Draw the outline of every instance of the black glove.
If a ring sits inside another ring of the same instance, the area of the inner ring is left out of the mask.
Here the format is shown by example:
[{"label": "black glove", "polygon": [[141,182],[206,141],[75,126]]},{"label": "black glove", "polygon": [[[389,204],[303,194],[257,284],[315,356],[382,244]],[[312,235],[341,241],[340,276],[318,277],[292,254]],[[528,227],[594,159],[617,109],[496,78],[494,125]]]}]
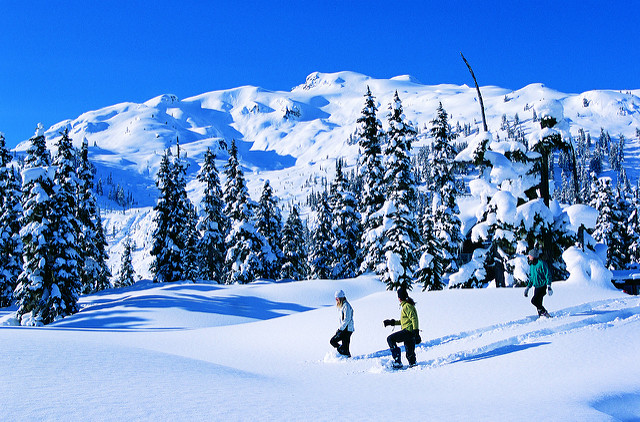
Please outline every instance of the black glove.
[{"label": "black glove", "polygon": [[390,325],[393,326],[395,325],[395,320],[391,319],[385,319],[383,322],[384,326],[386,327]]},{"label": "black glove", "polygon": [[421,343],[422,341],[421,337],[419,333],[419,330],[415,330],[414,333],[415,339],[415,343],[416,345]]},{"label": "black glove", "polygon": [[525,291],[524,292],[524,297],[528,297],[528,294],[530,287],[526,287]]}]

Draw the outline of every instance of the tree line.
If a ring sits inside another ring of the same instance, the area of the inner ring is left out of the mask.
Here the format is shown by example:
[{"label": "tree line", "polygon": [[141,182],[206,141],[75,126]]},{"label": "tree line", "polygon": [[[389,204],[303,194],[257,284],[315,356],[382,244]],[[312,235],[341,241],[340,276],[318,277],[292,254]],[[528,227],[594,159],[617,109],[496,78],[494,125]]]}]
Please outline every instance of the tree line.
[{"label": "tree line", "polygon": [[[187,198],[185,184],[186,169],[178,142],[176,155],[169,150],[164,154],[156,181],[160,194],[155,210],[151,270],[157,282],[206,279],[227,283],[247,283],[259,278],[274,279],[332,279],[353,277],[367,271],[376,271],[390,289],[411,287],[415,280],[426,288],[442,288],[442,272],[455,270],[461,236],[456,199],[460,192],[454,173],[456,151],[450,143],[455,138],[441,104],[431,130],[435,140],[430,150],[431,162],[428,196],[419,192],[416,172],[412,163],[411,150],[417,132],[406,119],[397,91],[389,105],[387,116],[388,130],[383,132],[374,96],[368,88],[356,135],[361,152],[356,172],[349,177],[344,171],[345,161],[337,158],[334,178],[325,191],[317,194],[312,209],[311,229],[302,220],[297,206],[291,206],[285,223],[269,181],[265,182],[259,202],[250,199],[234,140],[228,149],[229,157],[224,169],[226,179],[223,187],[215,163],[216,156],[208,149],[198,179],[206,186],[199,213]],[[416,216],[428,209],[427,216],[420,222]]]},{"label": "tree line", "polygon": [[[152,270],[156,281],[209,279],[224,283],[248,283],[258,278],[275,279],[333,279],[354,277],[367,271],[377,272],[390,289],[416,285],[429,290],[451,287],[478,287],[484,285],[499,271],[504,271],[510,285],[525,282],[526,251],[534,247],[549,247],[548,255],[557,277],[567,276],[561,252],[579,240],[569,228],[567,216],[541,200],[541,156],[550,154],[551,159],[546,168],[553,181],[556,160],[565,179],[571,174],[590,175],[590,183],[584,188],[585,182],[560,184],[554,193],[555,199],[564,203],[586,203],[596,208],[601,216],[609,215],[595,198],[605,186],[594,171],[598,161],[587,156],[590,147],[582,148],[579,140],[562,139],[558,133],[529,147],[518,115],[512,123],[503,117],[502,127],[507,133],[507,139],[479,134],[480,141],[455,143],[458,133],[452,129],[445,108],[440,104],[428,130],[433,141],[412,157],[410,151],[418,133],[406,119],[397,92],[388,107],[386,131],[382,129],[374,96],[368,87],[356,132],[349,137],[361,148],[354,172],[347,171],[348,164],[342,158],[337,158],[334,180],[322,180],[323,190],[311,194],[307,201],[312,211],[308,226],[300,217],[299,208],[292,206],[285,224],[269,181],[265,182],[259,203],[249,197],[234,141],[224,171],[226,179],[223,187],[215,165],[215,156],[208,150],[198,178],[206,187],[199,214],[188,200],[184,188],[184,166],[179,153],[174,158],[168,150],[158,177],[158,187],[161,193],[156,210]],[[461,196],[472,195],[462,176],[487,183],[496,191],[504,194],[477,197],[481,204],[476,223],[465,238],[457,202]],[[596,229],[586,230],[595,240],[606,244],[612,257],[626,250],[637,250],[631,234],[622,234],[624,223],[614,230],[612,225],[599,222]],[[485,157],[492,153],[500,155],[520,171],[507,180],[493,181],[491,173],[499,164]],[[623,163],[623,138],[615,149],[603,140],[595,151],[610,151],[610,162]],[[498,209],[505,206],[505,200],[519,210],[518,221],[500,220]],[[609,258],[607,266],[618,269],[638,261],[628,252],[623,259]],[[556,120],[546,115],[538,117],[531,108],[542,129],[555,126]],[[460,151],[473,148],[472,159],[459,158]],[[569,162],[572,144],[577,144],[577,159]],[[581,194],[567,194],[565,186],[577,186]],[[637,219],[637,212],[614,214],[626,222],[624,215]],[[616,245],[616,238],[625,238],[624,248]],[[509,151],[500,151],[506,142],[511,142]],[[604,194],[603,198],[616,199],[616,194]],[[469,243],[466,254],[461,253],[463,245]],[[522,193],[508,186],[521,186]]]}]

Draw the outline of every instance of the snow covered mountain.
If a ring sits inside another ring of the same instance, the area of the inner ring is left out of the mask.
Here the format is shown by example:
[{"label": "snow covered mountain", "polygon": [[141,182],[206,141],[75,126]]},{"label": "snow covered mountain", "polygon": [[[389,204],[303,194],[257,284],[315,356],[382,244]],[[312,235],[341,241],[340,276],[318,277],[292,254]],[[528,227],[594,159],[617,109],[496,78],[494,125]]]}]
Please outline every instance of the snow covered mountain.
[{"label": "snow covered mountain", "polygon": [[[151,218],[149,213],[157,195],[154,178],[164,151],[179,140],[181,151],[190,158],[188,193],[195,204],[199,204],[202,186],[194,179],[207,147],[218,153],[219,170],[228,156],[222,145],[236,139],[252,197],[256,199],[264,181],[268,179],[283,203],[302,202],[312,190],[320,190],[318,176],[332,177],[336,158],[344,157],[348,165],[355,165],[359,149],[351,140],[364,103],[364,95],[368,85],[376,98],[381,122],[385,126],[388,106],[396,90],[403,103],[405,115],[421,132],[416,148],[426,141],[428,130],[440,101],[449,114],[451,125],[470,126],[472,130],[481,127],[481,117],[474,87],[451,85],[426,86],[407,75],[386,79],[376,79],[353,72],[324,73],[314,72],[307,77],[305,83],[295,87],[289,92],[267,90],[250,86],[211,92],[181,100],[173,95],[162,95],[141,104],[124,103],[85,113],[75,119],[59,122],[44,133],[52,150],[61,130],[67,127],[76,147],[86,138],[90,146],[90,158],[97,167],[96,181],[106,184],[104,195],[100,200],[110,244],[113,268],[126,232],[130,230],[138,251],[134,254],[134,265],[141,276],[148,277],[149,257],[144,251],[148,248]],[[507,136],[500,126],[504,115],[511,121],[517,116],[526,134],[539,126],[532,119],[540,101],[555,99],[561,104],[572,135],[583,129],[596,138],[602,127],[615,137],[622,133],[627,139],[626,165],[629,177],[635,182],[640,167],[637,130],[640,126],[640,91],[590,91],[579,94],[564,94],[537,83],[515,91],[492,86],[481,87],[490,130],[502,138]],[[125,213],[108,212],[121,208],[107,198],[109,190],[120,189],[134,201],[136,206]],[[26,141],[16,147],[16,151],[25,151],[30,143]]]}]

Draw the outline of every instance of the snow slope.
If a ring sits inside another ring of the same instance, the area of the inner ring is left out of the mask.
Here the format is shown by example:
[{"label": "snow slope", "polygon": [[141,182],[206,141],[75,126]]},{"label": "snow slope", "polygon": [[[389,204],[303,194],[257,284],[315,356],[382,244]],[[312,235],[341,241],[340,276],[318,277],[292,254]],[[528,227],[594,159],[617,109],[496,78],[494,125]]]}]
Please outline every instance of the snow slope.
[{"label": "snow slope", "polygon": [[[544,298],[553,319],[534,319],[535,309],[518,289],[451,290],[425,293],[413,292],[421,323],[423,343],[417,347],[418,367],[393,372],[385,339],[392,330],[381,325],[384,318],[399,318],[398,300],[372,275],[351,280],[274,283],[259,282],[248,285],[176,284],[158,285],[142,282],[132,287],[83,297],[80,312],[46,328],[0,327],[0,355],[2,359],[0,407],[0,420],[84,421],[91,420],[328,420],[342,419],[359,421],[403,419],[443,420],[578,421],[628,421],[640,419],[640,365],[636,364],[640,341],[640,298],[580,283],[555,282],[553,296]],[[343,288],[356,313],[351,359],[337,358],[328,342],[338,325],[332,292]]]}]

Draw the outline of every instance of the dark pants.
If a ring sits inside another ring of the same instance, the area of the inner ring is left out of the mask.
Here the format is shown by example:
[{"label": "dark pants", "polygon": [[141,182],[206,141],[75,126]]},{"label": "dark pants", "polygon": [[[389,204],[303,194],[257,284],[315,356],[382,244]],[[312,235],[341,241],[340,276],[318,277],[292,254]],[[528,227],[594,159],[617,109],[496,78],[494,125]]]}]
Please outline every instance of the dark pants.
[{"label": "dark pants", "polygon": [[542,306],[543,298],[547,292],[547,285],[540,287],[536,287],[534,290],[534,294],[530,302],[537,308],[539,316],[547,313],[546,309]]},{"label": "dark pants", "polygon": [[330,339],[330,343],[333,347],[337,348],[338,353],[347,356],[351,356],[349,350],[350,342],[350,338],[353,332],[346,330],[341,330],[343,331],[338,330],[334,336]]},{"label": "dark pants", "polygon": [[393,333],[387,337],[387,341],[392,353],[392,355],[396,361],[396,362],[401,363],[400,358],[400,350],[397,344],[401,342],[405,344],[405,349],[406,357],[410,365],[416,364],[415,343],[415,334],[404,329],[397,332]]}]

